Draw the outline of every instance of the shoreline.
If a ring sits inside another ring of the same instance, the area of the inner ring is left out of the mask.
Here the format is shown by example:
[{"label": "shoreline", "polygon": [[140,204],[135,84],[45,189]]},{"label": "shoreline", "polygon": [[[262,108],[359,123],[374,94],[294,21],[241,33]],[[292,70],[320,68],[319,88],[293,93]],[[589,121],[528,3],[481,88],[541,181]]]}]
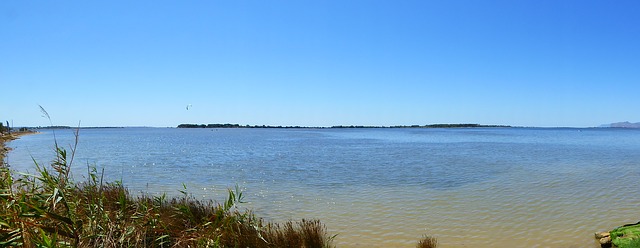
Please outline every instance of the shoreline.
[{"label": "shoreline", "polygon": [[4,166],[5,164],[5,158],[8,152],[10,152],[12,149],[5,144],[9,142],[20,138],[21,136],[33,134],[37,134],[39,132],[33,131],[25,131],[21,132],[15,132],[7,134],[4,134],[0,135],[0,165]]}]

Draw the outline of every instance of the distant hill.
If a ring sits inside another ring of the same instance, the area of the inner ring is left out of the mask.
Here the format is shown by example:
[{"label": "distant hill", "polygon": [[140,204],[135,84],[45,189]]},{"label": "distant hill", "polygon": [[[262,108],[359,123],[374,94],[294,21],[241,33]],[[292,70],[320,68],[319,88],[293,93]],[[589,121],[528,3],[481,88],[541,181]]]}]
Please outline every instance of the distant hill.
[{"label": "distant hill", "polygon": [[608,124],[603,125],[603,127],[620,128],[640,128],[640,122],[634,123],[632,123],[627,121],[625,122],[620,122]]}]

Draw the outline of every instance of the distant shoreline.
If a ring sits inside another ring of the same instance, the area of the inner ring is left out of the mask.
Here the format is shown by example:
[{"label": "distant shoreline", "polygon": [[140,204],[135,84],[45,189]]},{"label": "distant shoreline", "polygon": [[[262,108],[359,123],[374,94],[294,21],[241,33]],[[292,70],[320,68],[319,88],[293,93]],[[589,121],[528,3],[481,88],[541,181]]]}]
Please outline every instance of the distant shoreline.
[{"label": "distant shoreline", "polygon": [[342,125],[327,127],[294,126],[285,126],[249,125],[230,124],[181,124],[176,127],[179,128],[269,128],[292,129],[334,129],[357,128],[510,128],[513,126],[503,125],[493,125],[471,124],[440,124],[418,125],[408,125],[386,126],[375,126],[353,125]]}]

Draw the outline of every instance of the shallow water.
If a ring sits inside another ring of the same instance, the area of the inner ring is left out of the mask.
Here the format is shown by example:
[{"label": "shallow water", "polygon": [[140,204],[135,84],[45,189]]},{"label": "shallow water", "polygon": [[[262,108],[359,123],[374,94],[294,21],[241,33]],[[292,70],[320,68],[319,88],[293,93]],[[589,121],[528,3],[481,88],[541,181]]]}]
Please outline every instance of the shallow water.
[{"label": "shallow water", "polygon": [[[245,192],[246,207],[254,209],[258,215],[274,221],[305,218],[320,218],[332,234],[338,234],[336,242],[339,247],[413,247],[423,233],[437,237],[441,247],[597,247],[592,233],[625,224],[638,221],[640,174],[640,130],[622,129],[535,129],[513,128],[443,129],[210,129],[125,128],[121,129],[81,129],[73,176],[80,180],[86,175],[87,165],[104,168],[106,180],[121,180],[133,192],[140,192],[177,194],[183,182],[196,198],[224,200],[226,189],[238,184]],[[47,129],[41,134],[25,136],[8,144],[15,149],[7,157],[12,168],[21,171],[33,171],[32,157],[44,164],[53,158],[53,132]],[[55,130],[59,144],[67,146],[73,142],[72,130]]]}]

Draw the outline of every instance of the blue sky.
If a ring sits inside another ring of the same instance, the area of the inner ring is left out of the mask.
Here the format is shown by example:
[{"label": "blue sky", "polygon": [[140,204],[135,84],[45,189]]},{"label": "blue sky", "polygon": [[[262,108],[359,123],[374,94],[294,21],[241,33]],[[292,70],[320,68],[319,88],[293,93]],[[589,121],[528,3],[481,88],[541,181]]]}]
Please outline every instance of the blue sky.
[{"label": "blue sky", "polygon": [[525,126],[591,126],[620,121],[640,122],[640,1],[362,1],[0,1],[0,86],[3,93],[0,99],[0,117],[19,126],[50,125],[40,112],[38,104],[47,109],[55,125],[110,126],[175,126],[181,123],[222,123],[319,126],[344,125],[402,125],[444,123],[471,123]]}]

